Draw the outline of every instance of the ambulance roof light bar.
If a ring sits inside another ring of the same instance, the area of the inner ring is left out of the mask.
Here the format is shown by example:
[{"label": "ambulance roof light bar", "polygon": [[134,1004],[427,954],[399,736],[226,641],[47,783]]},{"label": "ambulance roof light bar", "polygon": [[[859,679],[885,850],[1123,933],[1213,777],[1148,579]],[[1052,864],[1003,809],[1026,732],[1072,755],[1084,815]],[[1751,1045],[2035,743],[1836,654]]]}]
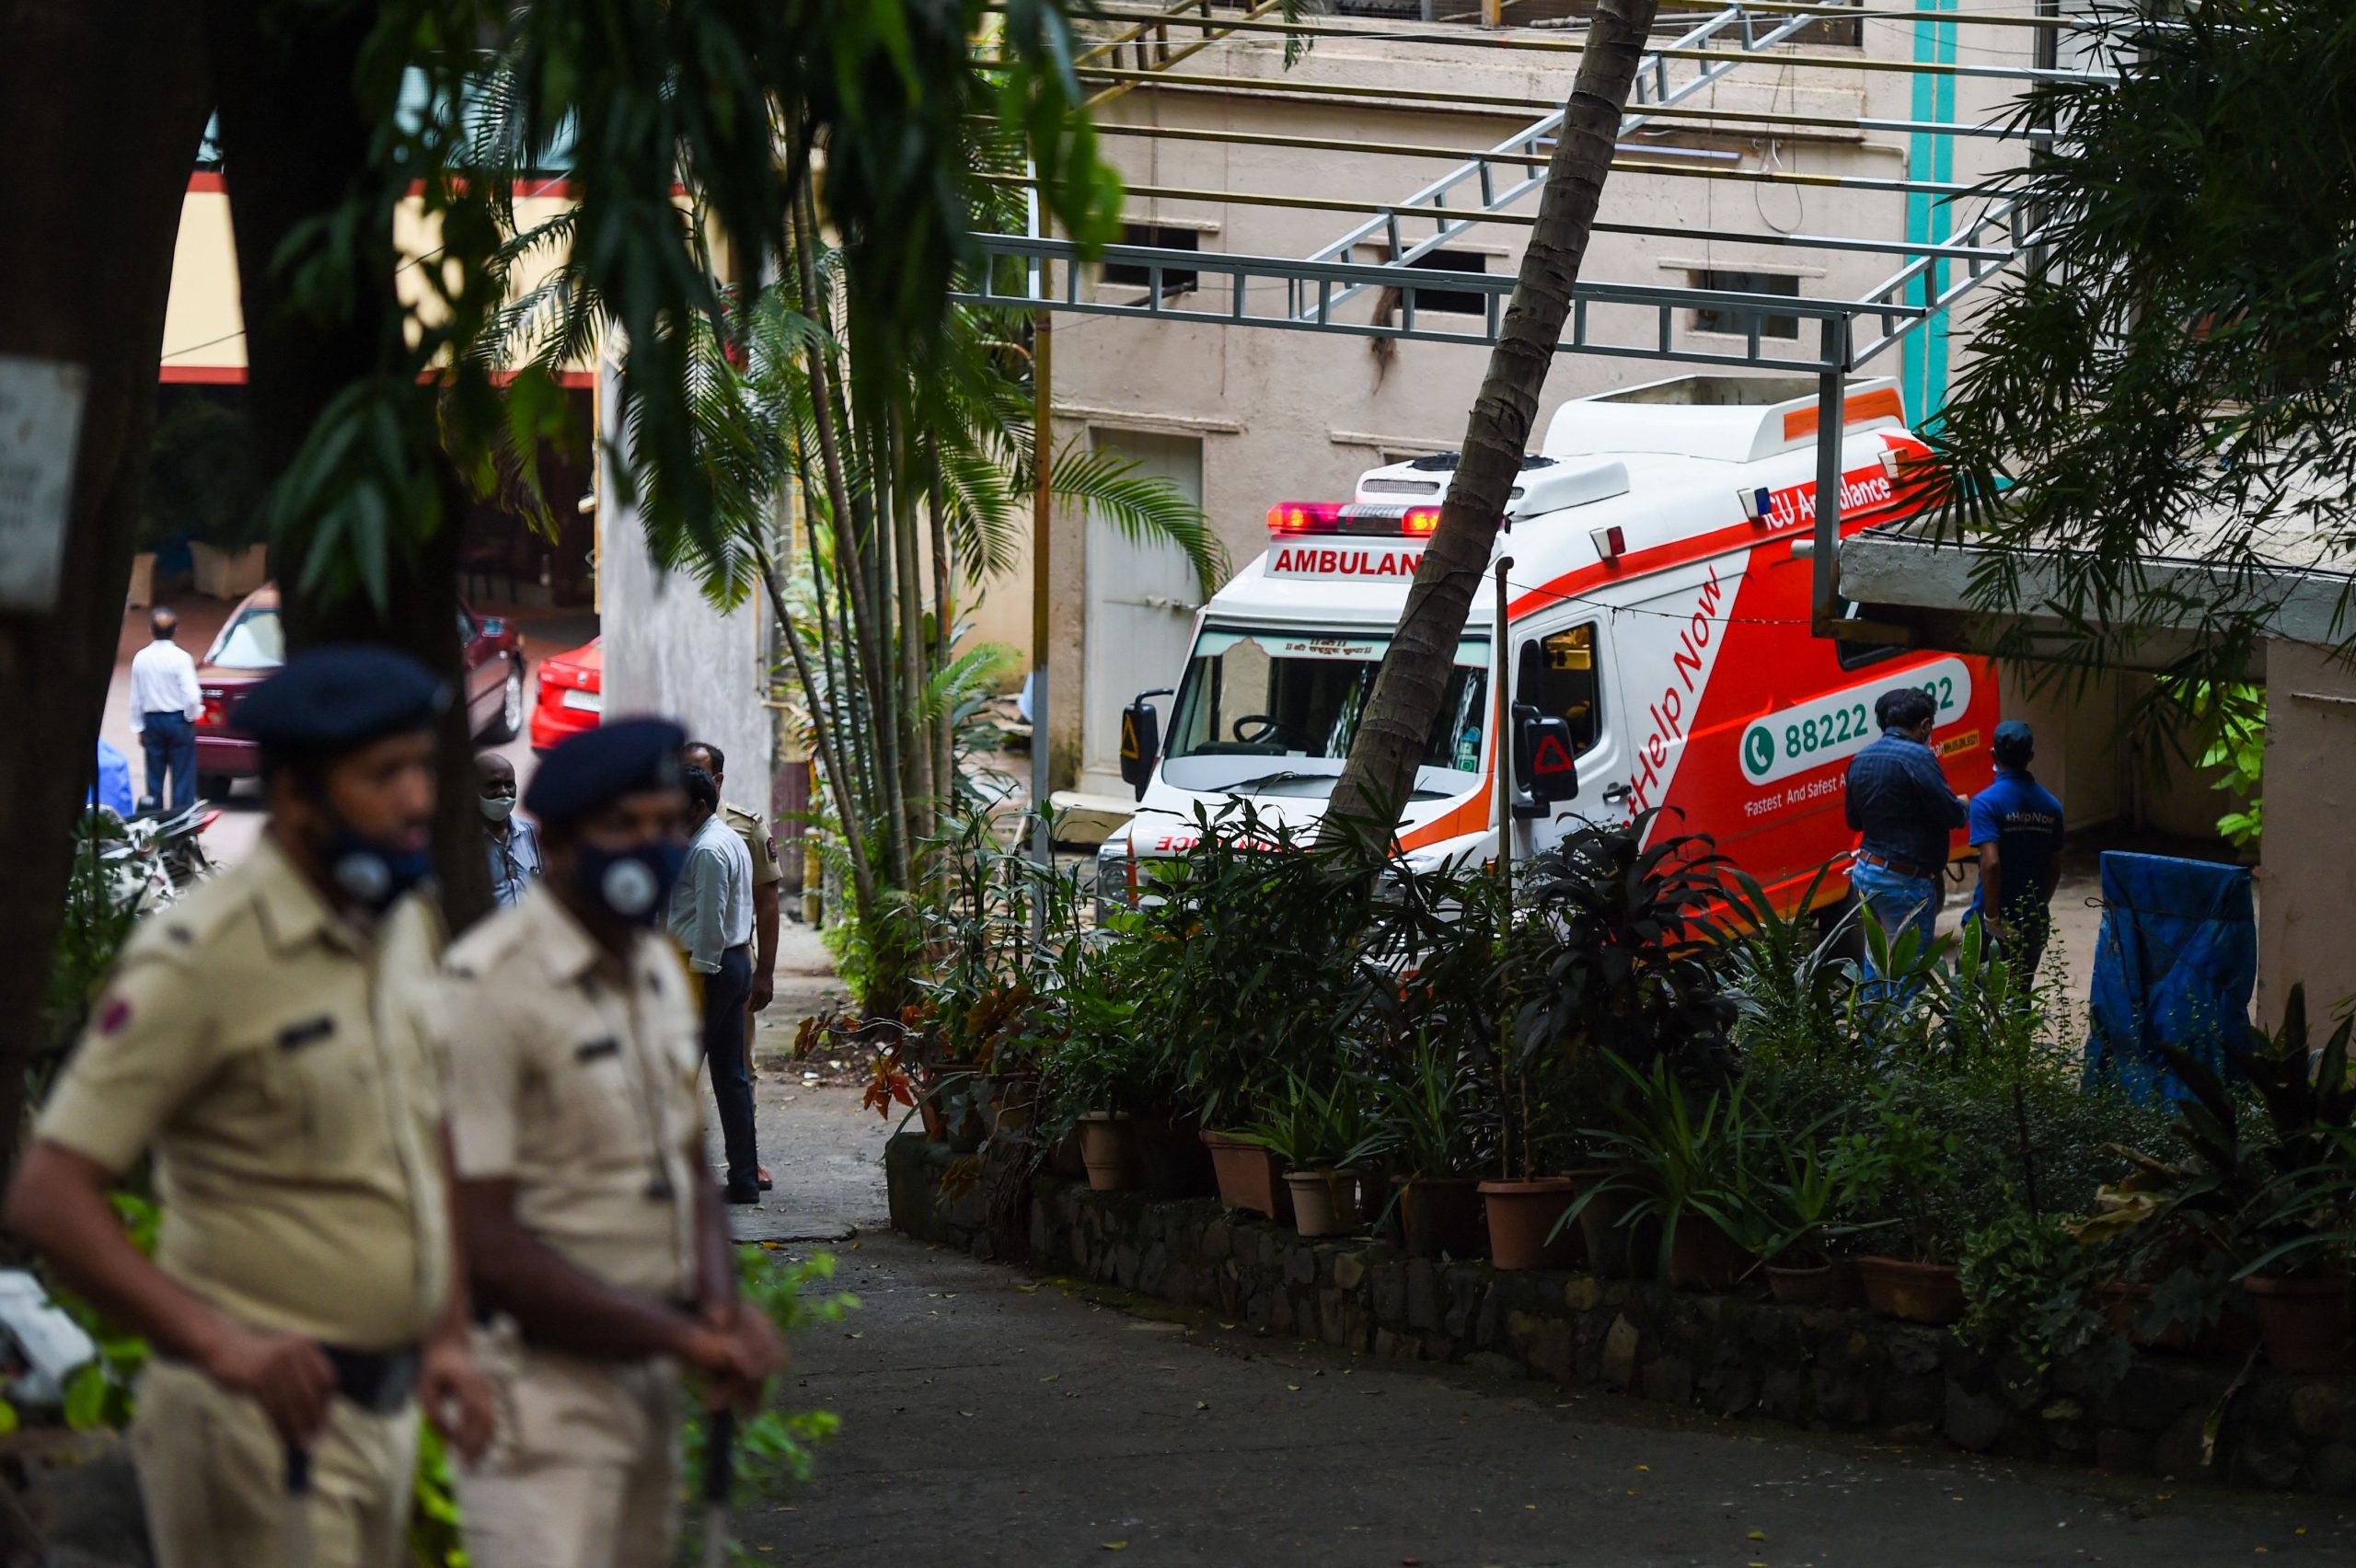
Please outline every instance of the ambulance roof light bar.
[{"label": "ambulance roof light bar", "polygon": [[1434,505],[1412,506],[1309,502],[1280,502],[1267,509],[1267,525],[1272,536],[1314,535],[1400,536],[1416,539],[1428,538],[1438,526],[1440,508]]}]

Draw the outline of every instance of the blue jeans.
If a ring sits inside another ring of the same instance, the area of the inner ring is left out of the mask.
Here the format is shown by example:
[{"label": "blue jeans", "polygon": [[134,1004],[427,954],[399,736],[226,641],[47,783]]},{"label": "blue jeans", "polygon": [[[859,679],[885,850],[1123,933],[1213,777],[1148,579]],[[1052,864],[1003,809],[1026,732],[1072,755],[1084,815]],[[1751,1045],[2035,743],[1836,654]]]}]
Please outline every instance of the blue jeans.
[{"label": "blue jeans", "polygon": [[[1851,863],[1850,879],[1853,890],[1895,946],[1908,928],[1919,932],[1919,943],[1925,948],[1933,940],[1943,892],[1936,878],[1905,877],[1859,860]],[[1878,980],[1868,944],[1865,969],[1869,996],[1878,996],[1878,989],[1870,983]]]},{"label": "blue jeans", "polygon": [[196,742],[193,723],[180,713],[151,713],[144,716],[141,739],[144,755],[145,794],[143,806],[173,813],[191,805],[195,797]]},{"label": "blue jeans", "polygon": [[753,1093],[746,1065],[746,1011],[751,987],[751,955],[748,946],[725,949],[718,971],[702,976],[702,1044],[712,1085],[727,1163],[727,1186],[732,1198],[757,1198],[757,1155]]}]

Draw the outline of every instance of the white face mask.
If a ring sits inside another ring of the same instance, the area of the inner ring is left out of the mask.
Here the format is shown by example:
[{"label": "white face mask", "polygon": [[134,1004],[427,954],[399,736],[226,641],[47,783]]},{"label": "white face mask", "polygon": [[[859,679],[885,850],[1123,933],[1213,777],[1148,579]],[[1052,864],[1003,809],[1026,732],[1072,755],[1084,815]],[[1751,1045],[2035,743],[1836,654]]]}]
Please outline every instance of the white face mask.
[{"label": "white face mask", "polygon": [[494,824],[506,822],[516,804],[514,798],[507,796],[479,796],[479,804],[485,818]]}]

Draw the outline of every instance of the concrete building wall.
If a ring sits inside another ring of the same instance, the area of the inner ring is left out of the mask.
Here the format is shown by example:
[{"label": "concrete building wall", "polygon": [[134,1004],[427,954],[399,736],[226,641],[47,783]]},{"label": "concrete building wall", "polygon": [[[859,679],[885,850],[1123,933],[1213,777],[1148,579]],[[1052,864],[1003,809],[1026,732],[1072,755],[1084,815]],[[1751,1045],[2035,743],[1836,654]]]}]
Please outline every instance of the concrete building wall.
[{"label": "concrete building wall", "polygon": [[2356,945],[2349,940],[2350,910],[2356,907],[2356,862],[2344,850],[2348,824],[2356,819],[2356,673],[2314,645],[2277,641],[2268,647],[2268,740],[2266,764],[2264,856],[2259,870],[2259,1016],[2269,1024],[2278,1020],[2292,983],[2304,982],[2310,1019],[2345,1009],[2356,993]]},{"label": "concrete building wall", "polygon": [[[600,458],[597,487],[604,713],[608,719],[650,714],[673,719],[695,737],[721,746],[727,759],[728,797],[733,803],[769,813],[768,785],[777,761],[777,725],[770,707],[767,613],[756,597],[726,613],[711,605],[690,575],[659,572],[647,549],[639,513],[618,497],[607,458]],[[611,361],[600,365],[599,410],[601,446],[620,442],[610,389]]]}]

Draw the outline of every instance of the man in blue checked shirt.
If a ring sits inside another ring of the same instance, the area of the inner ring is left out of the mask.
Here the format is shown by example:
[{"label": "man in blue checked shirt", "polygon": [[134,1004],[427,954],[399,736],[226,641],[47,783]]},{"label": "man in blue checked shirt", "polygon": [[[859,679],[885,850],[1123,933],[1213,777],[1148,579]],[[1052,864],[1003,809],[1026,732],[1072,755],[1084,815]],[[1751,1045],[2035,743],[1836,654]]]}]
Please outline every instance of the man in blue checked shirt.
[{"label": "man in blue checked shirt", "polygon": [[[1936,701],[1922,688],[1902,687],[1884,693],[1876,702],[1876,719],[1884,732],[1852,760],[1845,780],[1845,820],[1862,836],[1850,872],[1852,888],[1894,943],[1908,929],[1916,930],[1924,945],[1933,939],[1952,830],[1967,824],[1968,801],[1951,790],[1929,742],[1936,715]],[[1867,979],[1877,978],[1868,957]]]}]

